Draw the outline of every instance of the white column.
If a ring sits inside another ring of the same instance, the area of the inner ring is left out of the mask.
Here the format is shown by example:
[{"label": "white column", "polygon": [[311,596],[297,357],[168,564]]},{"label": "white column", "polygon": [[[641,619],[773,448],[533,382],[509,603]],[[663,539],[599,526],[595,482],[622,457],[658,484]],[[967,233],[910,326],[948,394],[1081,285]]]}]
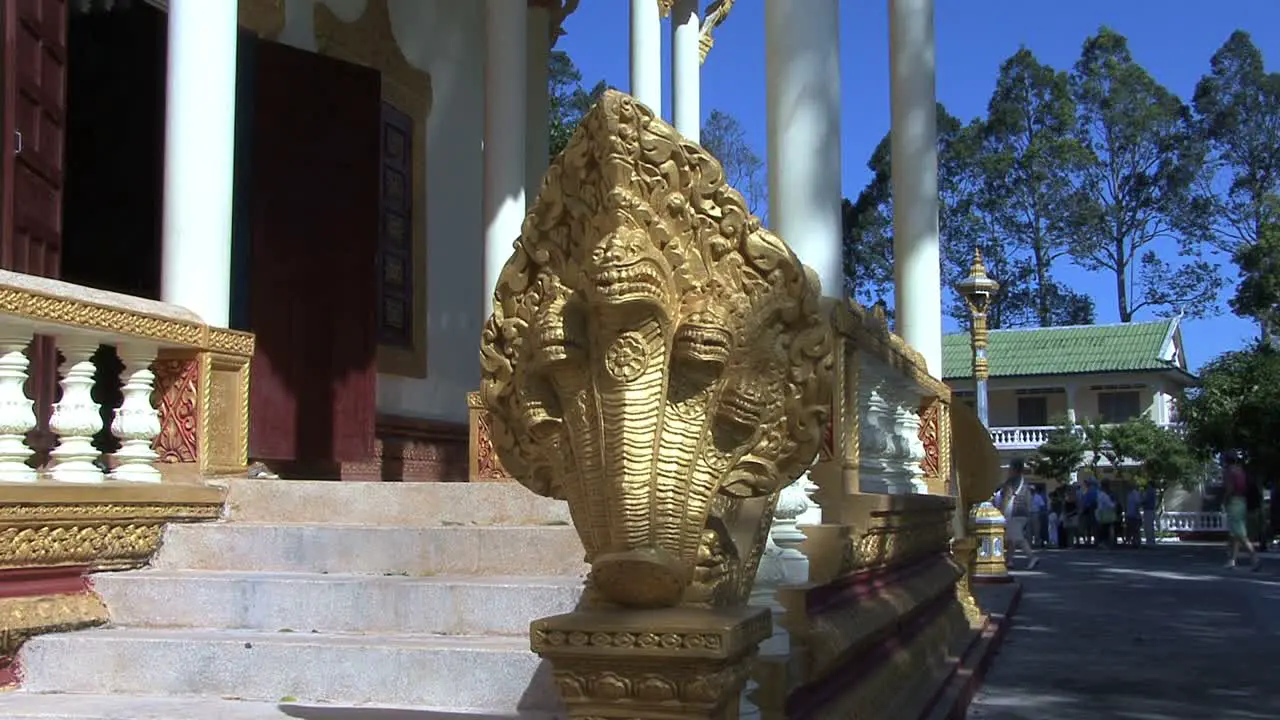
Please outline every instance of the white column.
[{"label": "white column", "polygon": [[931,376],[942,377],[942,289],[938,226],[934,16],[934,0],[889,0],[891,72],[891,148],[892,164],[891,177],[894,206],[894,239],[896,331],[904,340],[923,355]]},{"label": "white column", "polygon": [[642,103],[652,109],[657,116],[662,117],[661,57],[661,21],[658,0],[630,0],[630,94]]},{"label": "white column", "polygon": [[769,195],[771,226],[805,264],[816,270],[825,296],[844,297],[841,226],[841,185],[839,15],[839,0],[765,0]]},{"label": "white column", "polygon": [[484,179],[483,211],[485,220],[484,282],[484,312],[487,317],[492,311],[492,298],[498,276],[512,253],[514,241],[518,238],[525,211],[527,101],[528,80],[526,71],[527,53],[527,0],[486,0],[486,32],[485,103],[483,159]]},{"label": "white column", "polygon": [[701,60],[699,40],[700,34],[700,20],[697,0],[676,0],[672,10],[672,79],[673,125],[684,137],[694,142],[700,142],[700,74]]},{"label": "white column", "polygon": [[236,3],[201,0],[170,0],[168,4],[167,82],[162,243],[161,299],[186,307],[214,326],[226,326],[229,322],[230,302],[234,139],[238,25]]},{"label": "white column", "polygon": [[526,204],[531,205],[536,198],[549,163],[549,126],[550,108],[548,67],[551,48],[550,30],[550,14],[545,0],[531,0],[528,9],[527,42],[527,86],[528,120],[526,134]]}]

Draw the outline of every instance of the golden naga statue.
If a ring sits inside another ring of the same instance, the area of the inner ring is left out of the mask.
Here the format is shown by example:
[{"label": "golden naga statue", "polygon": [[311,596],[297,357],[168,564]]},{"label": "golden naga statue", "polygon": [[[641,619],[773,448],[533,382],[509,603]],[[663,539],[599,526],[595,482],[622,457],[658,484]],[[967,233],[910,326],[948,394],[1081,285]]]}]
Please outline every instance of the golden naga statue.
[{"label": "golden naga statue", "polygon": [[762,229],[739,193],[726,185],[720,163],[629,96],[610,90],[585,118],[565,151],[554,160],[495,289],[494,310],[483,331],[481,399],[491,415],[492,442],[505,469],[533,492],[567,500],[592,569],[588,596],[597,602],[632,608],[744,605],[763,544],[773,497],[809,467],[821,443],[829,414],[833,358],[829,324],[819,312],[819,281],[777,237]]}]

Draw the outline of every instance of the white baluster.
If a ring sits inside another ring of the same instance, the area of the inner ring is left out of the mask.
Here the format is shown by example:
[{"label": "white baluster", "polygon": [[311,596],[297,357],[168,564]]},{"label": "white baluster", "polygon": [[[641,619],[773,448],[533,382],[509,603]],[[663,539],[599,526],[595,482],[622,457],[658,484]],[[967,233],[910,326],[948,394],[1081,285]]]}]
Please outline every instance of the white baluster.
[{"label": "white baluster", "polygon": [[109,477],[113,480],[157,483],[161,481],[160,473],[154,464],[158,457],[152,446],[161,429],[158,411],[152,406],[151,396],[154,388],[155,376],[151,369],[157,350],[150,346],[122,345],[117,349],[124,366],[125,382],[122,389],[123,401],[116,411],[111,427],[113,434],[123,442],[115,457],[119,463]]},{"label": "white baluster", "polygon": [[97,342],[80,338],[59,339],[59,348],[66,360],[67,369],[61,382],[62,394],[60,401],[54,405],[49,427],[59,438],[58,446],[51,452],[52,466],[51,475],[55,481],[71,483],[99,483],[103,481],[103,472],[95,462],[101,453],[93,444],[94,436],[103,429],[99,404],[93,401],[91,392],[94,380],[95,367],[91,359],[98,347]]},{"label": "white baluster", "polygon": [[26,463],[34,452],[26,443],[26,434],[36,427],[37,422],[33,409],[33,401],[25,395],[25,385],[28,375],[29,362],[26,352],[32,338],[32,332],[3,327],[0,331],[0,482],[37,482],[37,472]]},{"label": "white baluster", "polygon": [[775,509],[770,538],[779,550],[771,559],[772,566],[766,570],[762,565],[757,577],[763,575],[772,579],[781,574],[781,580],[774,580],[774,586],[803,583],[808,580],[808,559],[798,547],[806,540],[805,533],[798,528],[798,520],[810,507],[802,484],[803,480],[798,480],[781,490]]}]

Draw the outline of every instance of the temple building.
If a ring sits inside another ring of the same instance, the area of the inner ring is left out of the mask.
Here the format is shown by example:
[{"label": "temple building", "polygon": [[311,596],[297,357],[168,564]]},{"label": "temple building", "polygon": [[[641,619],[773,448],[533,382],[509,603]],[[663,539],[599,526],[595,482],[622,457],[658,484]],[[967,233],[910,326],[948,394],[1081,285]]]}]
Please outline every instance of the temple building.
[{"label": "temple building", "polygon": [[[838,717],[923,717],[969,693],[945,689],[990,635],[967,587],[964,494],[998,472],[997,454],[972,413],[952,404],[945,374],[938,233],[932,0],[889,1],[895,207],[896,325],[843,299],[840,124],[859,120],[841,105],[839,0],[764,0],[766,78],[767,115],[770,228],[724,222],[714,232],[777,249],[798,280],[787,289],[822,326],[809,389],[826,393],[799,430],[823,439],[785,485],[740,506],[724,499],[681,533],[737,549],[697,545],[699,573],[733,566],[737,585],[703,604],[728,603],[746,624],[694,634],[536,630],[530,653],[530,621],[575,611],[591,564],[582,509],[553,481],[539,498],[528,467],[508,475],[494,453],[500,422],[482,396],[481,336],[524,223],[552,206],[652,188],[662,174],[716,166],[699,146],[700,66],[733,0],[618,0],[617,34],[629,37],[630,99],[613,92],[571,144],[581,155],[651,137],[670,149],[662,165],[643,146],[621,160],[625,174],[548,158],[548,58],[578,0],[8,0],[3,7],[5,152],[0,215],[0,555],[0,678],[21,688],[0,697],[4,717],[294,717],[312,706],[417,708],[501,717],[586,717],[585,703],[664,701],[709,718],[745,688],[748,660],[762,639],[761,670],[743,707],[761,717]],[[579,675],[558,651],[604,643],[621,651],[693,648],[665,677],[651,659],[601,675]],[[737,194],[709,173],[700,212],[734,212]],[[744,608],[748,594],[787,623]],[[674,107],[662,108],[662,82],[669,68]],[[693,559],[671,576],[691,584]],[[740,512],[750,532],[726,535]],[[587,233],[578,243],[620,243]]]}]

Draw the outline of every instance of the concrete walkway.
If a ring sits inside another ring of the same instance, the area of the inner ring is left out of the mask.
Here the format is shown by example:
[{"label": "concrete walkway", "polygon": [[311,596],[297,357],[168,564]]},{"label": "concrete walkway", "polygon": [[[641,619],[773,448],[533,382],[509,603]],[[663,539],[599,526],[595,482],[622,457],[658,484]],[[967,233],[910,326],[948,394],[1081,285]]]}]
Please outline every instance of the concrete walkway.
[{"label": "concrete walkway", "polygon": [[1224,551],[1218,546],[1172,544],[1149,549],[1055,551],[1044,554],[1036,572],[1016,572],[1025,592],[1004,642],[969,710],[972,720],[1096,720],[1103,718],[1143,720],[1273,720],[1280,717],[1280,555],[1266,555],[1260,572],[1224,569]]}]

